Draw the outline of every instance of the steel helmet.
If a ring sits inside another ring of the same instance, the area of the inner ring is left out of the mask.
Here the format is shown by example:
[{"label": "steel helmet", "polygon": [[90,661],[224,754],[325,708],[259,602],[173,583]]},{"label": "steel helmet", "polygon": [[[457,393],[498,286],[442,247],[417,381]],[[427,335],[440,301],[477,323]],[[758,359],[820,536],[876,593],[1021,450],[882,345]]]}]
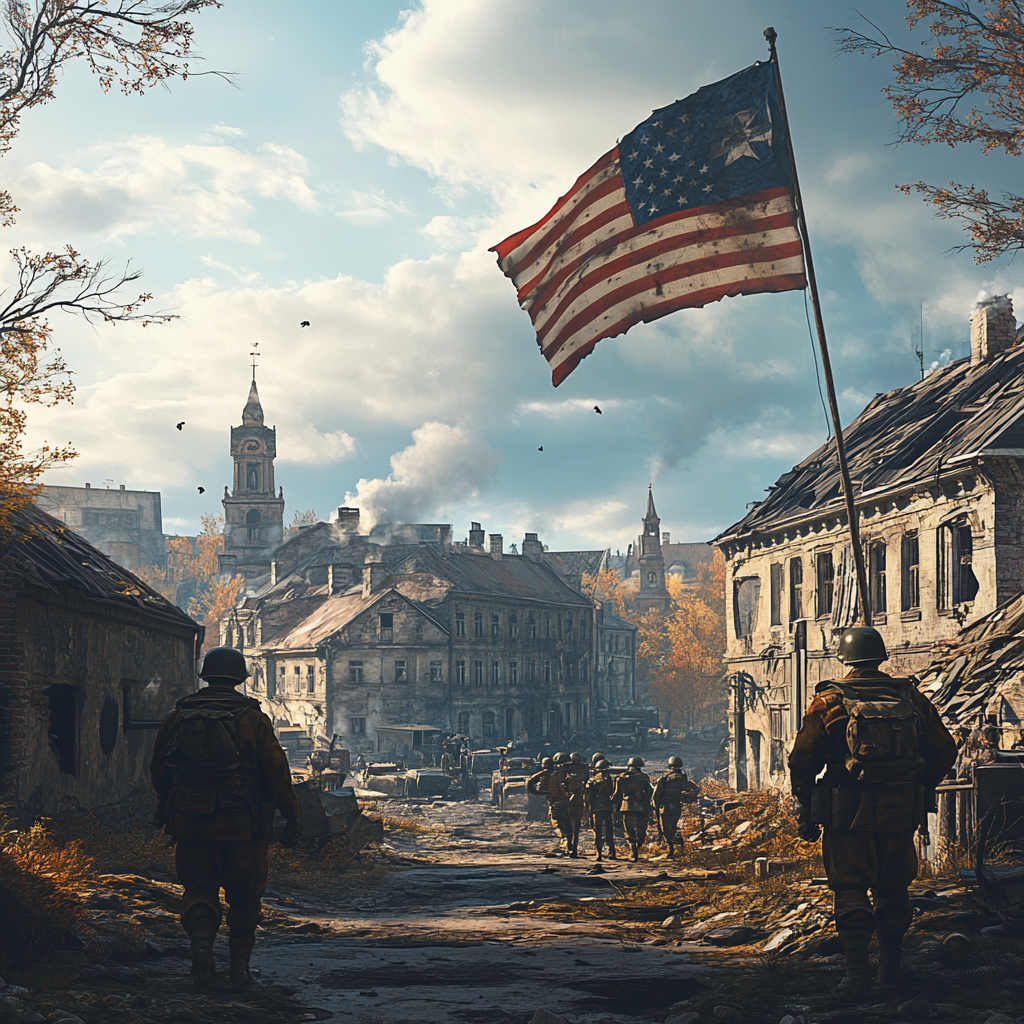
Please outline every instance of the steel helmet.
[{"label": "steel helmet", "polygon": [[570,760],[569,755],[564,752],[559,752],[554,755],[554,764],[559,765],[569,763]]},{"label": "steel helmet", "polygon": [[200,678],[207,680],[214,678],[231,679],[235,684],[243,682],[250,674],[247,668],[245,658],[236,648],[221,646],[210,649],[205,656],[202,668],[199,674]]},{"label": "steel helmet", "polygon": [[544,757],[541,762],[542,769],[550,769],[554,768],[555,762],[551,757]]},{"label": "steel helmet", "polygon": [[591,758],[591,764],[595,766],[599,763],[598,762],[604,759],[604,754],[600,751],[596,751]]},{"label": "steel helmet", "polygon": [[840,662],[847,665],[853,665],[864,662],[882,662],[889,658],[882,635],[875,628],[863,626],[853,626],[844,631],[839,642],[837,657]]},{"label": "steel helmet", "polygon": [[632,756],[627,763],[627,767],[634,768],[643,768],[645,765],[644,759],[638,756]]},{"label": "steel helmet", "polygon": [[611,767],[610,763],[606,758],[601,758],[595,765],[596,769],[603,771]]},{"label": "steel helmet", "polygon": [[579,751],[573,752],[570,756],[570,762],[576,764],[582,763],[582,757]]},{"label": "steel helmet", "polygon": [[669,768],[683,768],[683,762],[681,758],[677,756],[670,756],[667,763]]}]

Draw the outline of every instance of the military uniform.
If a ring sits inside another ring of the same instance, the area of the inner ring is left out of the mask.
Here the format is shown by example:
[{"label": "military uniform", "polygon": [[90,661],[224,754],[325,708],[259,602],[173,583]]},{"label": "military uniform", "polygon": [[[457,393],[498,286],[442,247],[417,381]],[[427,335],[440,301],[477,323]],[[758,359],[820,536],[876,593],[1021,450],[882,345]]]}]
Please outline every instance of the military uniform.
[{"label": "military uniform", "polygon": [[569,765],[564,772],[563,785],[567,796],[566,809],[570,829],[569,852],[570,857],[576,857],[578,853],[578,844],[585,808],[585,789],[587,782],[587,770],[585,765],[582,772],[577,769],[575,765]]},{"label": "military uniform", "polygon": [[[211,945],[222,920],[221,887],[226,893],[232,959],[248,962],[261,912],[261,897],[267,886],[267,856],[275,806],[288,822],[299,818],[299,804],[292,787],[288,760],[278,741],[269,718],[261,712],[259,703],[225,686],[209,686],[179,701],[157,732],[150,774],[159,799],[154,824],[161,824],[176,841],[175,864],[179,882],[184,886],[180,921],[194,943]],[[185,784],[169,769],[166,746],[184,715],[210,710],[228,712],[234,719],[239,765],[234,778],[201,786]]]},{"label": "military uniform", "polygon": [[[894,678],[873,667],[855,669],[841,681],[819,683],[789,758],[792,790],[804,809],[804,820],[823,825],[822,855],[829,884],[834,893],[835,922],[847,953],[847,989],[855,995],[869,983],[867,949],[872,931],[878,930],[882,981],[892,981],[898,976],[902,938],[912,918],[908,887],[917,874],[917,857],[913,841],[914,829],[925,822],[926,800],[956,760],[956,746],[934,706],[909,680]],[[848,739],[851,701],[865,702],[864,707],[894,707],[897,700],[906,704],[906,725],[916,729],[919,765],[911,770],[895,759],[887,769],[889,781],[859,782],[851,772],[850,764],[859,772]],[[816,787],[815,779],[825,767],[825,779]],[[811,838],[817,830],[815,823],[806,837]]]},{"label": "military uniform", "polygon": [[570,848],[570,839],[572,832],[569,814],[569,795],[565,786],[565,773],[554,768],[546,768],[528,778],[527,791],[546,797],[548,804],[549,819],[560,838],[559,849],[563,848],[568,852]]},{"label": "military uniform", "polygon": [[669,856],[673,855],[676,842],[682,847],[682,839],[677,836],[677,828],[683,804],[695,802],[700,794],[696,784],[690,781],[685,772],[677,768],[671,768],[658,779],[653,790],[653,801],[656,812],[659,829],[669,848]]},{"label": "military uniform", "polygon": [[601,861],[603,848],[607,848],[610,859],[616,859],[613,820],[614,811],[613,798],[615,783],[611,776],[604,770],[598,770],[586,784],[584,792],[585,802],[591,818],[597,857]]},{"label": "military uniform", "polygon": [[613,795],[613,804],[621,810],[625,834],[632,851],[632,858],[635,862],[639,856],[639,847],[644,843],[651,810],[652,791],[649,777],[638,768],[631,767],[616,779]]}]

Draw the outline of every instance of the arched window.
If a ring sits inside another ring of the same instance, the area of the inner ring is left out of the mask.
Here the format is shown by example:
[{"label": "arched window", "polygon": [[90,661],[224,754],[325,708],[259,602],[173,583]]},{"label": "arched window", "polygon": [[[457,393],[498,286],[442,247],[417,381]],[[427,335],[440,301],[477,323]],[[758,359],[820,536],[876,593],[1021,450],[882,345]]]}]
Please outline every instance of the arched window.
[{"label": "arched window", "polygon": [[246,514],[247,536],[249,541],[258,541],[260,538],[260,531],[261,517],[258,510],[252,509]]},{"label": "arched window", "polygon": [[656,583],[657,577],[655,572],[652,571],[648,573],[647,579],[649,584],[653,585]]}]

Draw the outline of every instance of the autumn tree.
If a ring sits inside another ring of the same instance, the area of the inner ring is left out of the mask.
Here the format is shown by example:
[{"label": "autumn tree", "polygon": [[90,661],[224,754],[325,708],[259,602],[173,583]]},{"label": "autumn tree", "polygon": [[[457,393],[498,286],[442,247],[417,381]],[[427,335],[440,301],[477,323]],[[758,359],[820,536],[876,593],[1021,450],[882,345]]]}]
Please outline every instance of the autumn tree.
[{"label": "autumn tree", "polygon": [[285,529],[284,539],[287,540],[296,535],[300,532],[301,527],[315,525],[320,522],[319,514],[313,509],[299,511],[295,511],[292,522],[289,527]]},{"label": "autumn tree", "polygon": [[[143,292],[125,301],[121,291],[140,277],[138,270],[111,271],[105,261],[88,261],[68,245],[63,251],[36,254],[20,248],[11,251],[13,284],[0,294],[0,544],[9,540],[12,514],[37,495],[42,472],[75,456],[70,445],[26,452],[23,444],[28,406],[71,401],[74,389],[68,369],[58,349],[51,348],[51,328],[46,316],[57,310],[77,314],[92,322],[161,322],[174,318],[166,314],[143,314],[139,308],[152,296]],[[105,92],[115,87],[126,94],[141,93],[153,86],[189,76],[193,28],[185,18],[220,2],[207,0],[1,0],[0,22],[14,45],[0,54],[0,156],[10,150],[24,112],[53,100],[60,71],[69,60],[85,60]],[[18,210],[8,191],[0,191],[0,226],[11,226]]]},{"label": "autumn tree", "polygon": [[[870,33],[847,28],[836,30],[841,51],[894,58],[895,83],[885,89],[899,122],[899,141],[926,144],[979,144],[984,153],[1000,151],[1018,157],[1024,147],[1024,2],[1020,0],[907,0],[909,30],[930,38],[913,49],[900,46],[870,21]],[[971,248],[979,264],[1024,248],[1024,197],[1001,190],[997,195],[984,188],[952,182],[946,187],[919,181],[897,186],[907,194],[916,190],[933,205],[939,217],[962,221],[969,233],[970,242],[959,248]]]}]

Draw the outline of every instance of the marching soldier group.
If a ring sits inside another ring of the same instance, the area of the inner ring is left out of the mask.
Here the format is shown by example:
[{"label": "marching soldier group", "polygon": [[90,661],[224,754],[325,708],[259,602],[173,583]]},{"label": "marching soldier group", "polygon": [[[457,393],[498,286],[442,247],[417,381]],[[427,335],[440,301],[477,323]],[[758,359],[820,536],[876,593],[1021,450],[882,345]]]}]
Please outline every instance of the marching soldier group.
[{"label": "marching soldier group", "polygon": [[585,813],[589,815],[594,836],[596,860],[617,859],[614,828],[615,814],[620,814],[632,861],[638,861],[640,848],[645,841],[652,809],[655,813],[659,834],[666,840],[670,856],[674,856],[676,846],[683,847],[677,828],[683,805],[698,800],[699,790],[683,771],[681,758],[670,757],[666,772],[654,782],[643,770],[645,763],[639,755],[630,758],[625,772],[613,777],[610,762],[598,751],[588,767],[578,753],[560,753],[542,760],[540,770],[528,780],[527,791],[546,797],[550,821],[560,838],[559,846],[550,856],[579,857],[579,837]]}]

